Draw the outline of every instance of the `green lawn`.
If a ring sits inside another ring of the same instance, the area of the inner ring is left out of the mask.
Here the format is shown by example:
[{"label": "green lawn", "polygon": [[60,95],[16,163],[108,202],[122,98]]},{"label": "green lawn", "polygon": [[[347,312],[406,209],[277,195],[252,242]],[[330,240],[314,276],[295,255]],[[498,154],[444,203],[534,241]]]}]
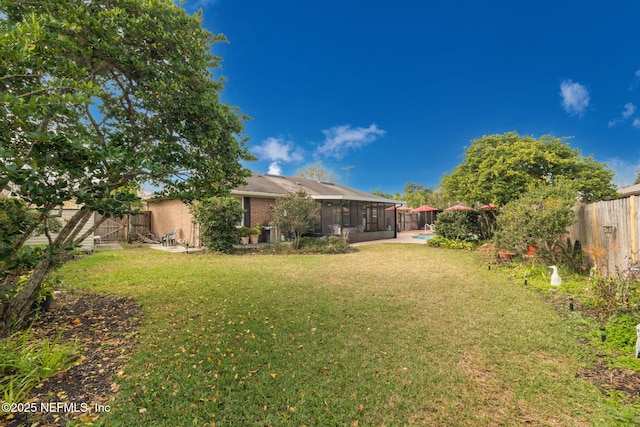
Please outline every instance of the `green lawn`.
[{"label": "green lawn", "polygon": [[472,426],[533,425],[564,426],[626,425],[621,410],[604,397],[595,386],[576,377],[576,373],[587,361],[568,325],[535,292],[506,280],[495,270],[488,271],[478,254],[430,248],[422,245],[383,244],[360,247],[357,252],[345,255],[231,256],[170,254],[143,248],[99,253],[70,263],[61,272],[66,286],[133,297],[143,306],[145,317],[139,348],[118,380],[122,386],[109,417],[109,425],[326,426],[395,426],[410,425]]}]

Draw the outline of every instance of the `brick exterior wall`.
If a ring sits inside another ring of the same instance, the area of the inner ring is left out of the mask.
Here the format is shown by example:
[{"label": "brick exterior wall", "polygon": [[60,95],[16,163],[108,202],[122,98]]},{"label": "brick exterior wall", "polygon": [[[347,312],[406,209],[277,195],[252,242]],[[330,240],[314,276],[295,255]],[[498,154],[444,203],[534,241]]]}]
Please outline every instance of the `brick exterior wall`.
[{"label": "brick exterior wall", "polygon": [[250,198],[250,208],[251,224],[244,224],[252,227],[257,225],[262,226],[266,226],[270,224],[271,218],[271,212],[270,208],[275,204],[275,200],[266,198]]},{"label": "brick exterior wall", "polygon": [[[192,245],[199,245],[198,230],[192,226],[192,221],[193,217],[189,210],[188,206],[178,199],[166,200],[149,200],[147,203],[147,210],[152,212],[151,227],[151,232],[160,238],[167,233],[172,231],[174,227],[181,227],[176,237],[178,240],[186,240]],[[250,198],[250,224],[244,224],[248,226],[268,226],[271,220],[271,212],[270,207],[274,205],[275,200],[266,198]]]}]

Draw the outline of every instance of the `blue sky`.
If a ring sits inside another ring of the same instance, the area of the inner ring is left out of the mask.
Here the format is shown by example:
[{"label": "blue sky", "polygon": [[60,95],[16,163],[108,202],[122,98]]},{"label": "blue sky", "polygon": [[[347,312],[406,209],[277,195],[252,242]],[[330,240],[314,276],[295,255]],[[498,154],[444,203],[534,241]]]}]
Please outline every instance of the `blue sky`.
[{"label": "blue sky", "polygon": [[345,184],[349,167],[348,186],[366,191],[402,192],[407,181],[433,187],[462,161],[462,154],[473,138],[517,130],[521,135],[571,137],[570,145],[615,169],[617,185],[632,184],[640,164],[640,4],[634,1],[454,1],[400,0],[396,2],[341,0],[303,1],[191,0],[181,5],[190,12],[202,8],[205,29],[226,35],[230,43],[214,45],[213,52],[223,58],[221,73],[227,80],[222,99],[254,118],[245,125],[249,148],[260,160],[246,165],[254,171],[293,175],[301,168],[318,161],[335,174],[337,182]]}]

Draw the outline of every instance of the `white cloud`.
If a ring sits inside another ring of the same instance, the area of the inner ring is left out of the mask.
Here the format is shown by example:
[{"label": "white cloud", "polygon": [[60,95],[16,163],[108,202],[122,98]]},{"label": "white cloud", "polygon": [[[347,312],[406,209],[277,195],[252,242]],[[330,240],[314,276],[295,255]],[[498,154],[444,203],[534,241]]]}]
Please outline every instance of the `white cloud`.
[{"label": "white cloud", "polygon": [[636,107],[635,105],[631,103],[628,103],[624,105],[624,110],[622,114],[623,119],[627,119],[632,116],[635,112],[636,111]]},{"label": "white cloud", "polygon": [[635,118],[632,123],[632,126],[635,128],[639,128],[640,130],[640,120],[639,118]]},{"label": "white cloud", "polygon": [[[608,123],[608,127],[613,127],[623,122],[631,117],[635,114],[636,110],[636,106],[631,103],[627,103],[624,105],[624,109],[622,113],[621,118],[609,121]],[[636,127],[636,121],[639,119],[635,119],[633,122],[634,127]]]},{"label": "white cloud", "polygon": [[275,175],[282,175],[283,171],[281,166],[280,166],[279,162],[273,162],[269,165],[268,174]]},{"label": "white cloud", "polygon": [[334,157],[339,159],[345,156],[348,151],[366,146],[372,142],[378,137],[383,135],[387,132],[378,128],[376,124],[372,124],[367,128],[357,127],[352,129],[350,125],[337,126],[323,131],[325,135],[325,139],[318,149],[318,153],[328,157]]},{"label": "white cloud", "polygon": [[560,89],[561,89],[562,104],[565,110],[571,115],[582,116],[586,110],[590,103],[590,96],[588,90],[581,84],[570,80],[566,80],[561,83]]},{"label": "white cloud", "polygon": [[213,6],[219,2],[219,0],[188,0],[181,4],[178,2],[176,2],[178,5],[183,7],[188,10],[192,10],[195,11],[199,9],[206,9],[209,7]]},{"label": "white cloud", "polygon": [[283,138],[269,137],[263,141],[261,145],[253,147],[253,151],[264,160],[275,162],[283,162],[287,163],[294,162],[298,162],[303,160],[302,150],[296,147],[292,141],[287,141]]},{"label": "white cloud", "polygon": [[632,184],[640,171],[640,156],[635,163],[617,158],[610,159],[606,162],[608,165],[615,173],[613,181],[619,188],[623,188]]}]

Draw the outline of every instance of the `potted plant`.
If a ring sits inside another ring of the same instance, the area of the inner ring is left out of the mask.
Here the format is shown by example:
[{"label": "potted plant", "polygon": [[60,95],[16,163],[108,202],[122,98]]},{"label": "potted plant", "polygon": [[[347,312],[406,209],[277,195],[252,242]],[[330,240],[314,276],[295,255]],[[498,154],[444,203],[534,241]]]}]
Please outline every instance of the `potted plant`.
[{"label": "potted plant", "polygon": [[54,295],[54,287],[61,283],[58,277],[51,279],[47,279],[42,285],[39,291],[38,297],[35,302],[40,312],[47,312],[50,310],[53,303]]},{"label": "potted plant", "polygon": [[261,230],[259,226],[256,226],[252,228],[251,227],[249,232],[251,245],[252,244],[257,244],[259,240],[259,237],[261,233]]},{"label": "potted plant", "polygon": [[239,231],[241,242],[245,245],[249,243],[250,233],[250,228],[246,226],[242,226]]}]

